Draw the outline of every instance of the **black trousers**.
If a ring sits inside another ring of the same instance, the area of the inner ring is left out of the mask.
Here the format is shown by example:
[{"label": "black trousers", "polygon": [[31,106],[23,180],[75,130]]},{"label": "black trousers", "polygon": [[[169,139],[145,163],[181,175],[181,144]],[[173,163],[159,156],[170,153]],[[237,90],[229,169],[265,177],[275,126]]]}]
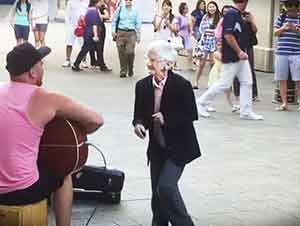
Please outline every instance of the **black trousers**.
[{"label": "black trousers", "polygon": [[[252,92],[253,98],[258,97],[258,91],[256,75],[254,68],[254,51],[253,47],[249,47],[251,48],[248,48],[246,52],[247,52],[249,59],[250,66],[251,68],[253,84],[252,87]],[[240,84],[238,78],[235,78],[233,83],[234,95],[238,97],[240,96]]]},{"label": "black trousers", "polygon": [[150,171],[151,175],[152,197],[151,204],[153,215],[152,226],[168,226],[168,223],[170,223],[174,226],[195,226],[191,218],[188,214],[183,200],[178,187],[178,182],[184,170],[184,166],[179,166],[175,165],[172,161],[164,156],[164,154],[159,155],[159,151],[163,152],[166,150],[157,147],[155,155],[150,156]]},{"label": "black trousers", "polygon": [[[96,66],[105,67],[106,65],[104,61],[104,49],[106,34],[106,28],[104,24],[103,24],[100,29],[99,38],[99,42],[96,43],[97,47],[97,49],[96,51],[91,51],[89,52],[90,56],[91,64],[92,66]],[[96,60],[95,52],[97,53],[97,58]]]},{"label": "black trousers", "polygon": [[83,59],[89,51],[93,51],[100,52],[97,50],[97,46],[99,46],[91,39],[93,38],[84,38],[84,42],[78,55],[74,63],[74,66],[79,67],[80,64]]}]

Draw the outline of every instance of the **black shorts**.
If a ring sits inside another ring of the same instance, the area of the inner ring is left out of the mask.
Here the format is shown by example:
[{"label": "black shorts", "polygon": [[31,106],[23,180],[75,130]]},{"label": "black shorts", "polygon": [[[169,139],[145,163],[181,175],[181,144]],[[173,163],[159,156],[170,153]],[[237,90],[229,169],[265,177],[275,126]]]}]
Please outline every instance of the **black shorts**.
[{"label": "black shorts", "polygon": [[18,190],[16,191],[3,194],[0,194],[0,205],[23,205],[35,203],[41,201],[46,198],[47,198],[60,187],[62,186],[64,179],[65,178],[59,178],[52,175],[44,171],[40,171],[40,176],[37,182],[36,182],[31,186],[23,190]]}]

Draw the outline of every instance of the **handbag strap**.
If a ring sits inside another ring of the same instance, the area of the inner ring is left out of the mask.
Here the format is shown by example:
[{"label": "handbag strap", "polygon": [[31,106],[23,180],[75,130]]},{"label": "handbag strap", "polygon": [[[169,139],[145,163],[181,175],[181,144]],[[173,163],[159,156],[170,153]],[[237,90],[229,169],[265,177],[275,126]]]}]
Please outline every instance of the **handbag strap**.
[{"label": "handbag strap", "polygon": [[116,23],[116,28],[115,32],[119,31],[118,30],[120,19],[121,11],[122,7],[121,3],[119,7],[120,7],[120,8],[118,12],[118,17]]},{"label": "handbag strap", "polygon": [[105,156],[99,147],[99,145],[97,145],[91,142],[88,141],[84,143],[87,144],[85,145],[91,146],[98,152],[99,152],[102,158],[104,165],[105,170],[107,167],[107,162]]}]

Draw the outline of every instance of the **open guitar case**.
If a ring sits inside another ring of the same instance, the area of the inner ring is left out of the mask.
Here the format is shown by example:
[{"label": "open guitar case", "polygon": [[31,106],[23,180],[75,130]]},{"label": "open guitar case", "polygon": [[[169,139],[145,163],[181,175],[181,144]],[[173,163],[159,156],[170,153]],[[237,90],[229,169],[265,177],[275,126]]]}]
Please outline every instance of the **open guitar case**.
[{"label": "open guitar case", "polygon": [[107,168],[107,164],[106,159],[103,153],[98,146],[92,143],[88,142],[86,144],[93,147],[97,151],[98,151],[103,160],[104,166],[100,167],[96,166],[90,166],[86,165],[80,170],[76,172],[72,175],[73,187],[74,195],[74,199],[81,200],[97,200],[102,201],[106,203],[116,204],[120,203],[121,199],[121,192],[123,187],[125,176],[124,172],[116,169],[111,169]]}]

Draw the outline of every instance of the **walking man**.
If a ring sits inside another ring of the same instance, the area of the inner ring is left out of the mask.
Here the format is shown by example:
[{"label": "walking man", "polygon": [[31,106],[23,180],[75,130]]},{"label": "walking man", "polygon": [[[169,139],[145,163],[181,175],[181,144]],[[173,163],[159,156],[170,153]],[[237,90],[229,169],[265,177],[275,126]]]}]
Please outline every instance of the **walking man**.
[{"label": "walking man", "polygon": [[207,112],[207,108],[212,102],[218,93],[222,93],[227,89],[231,87],[235,76],[240,80],[240,118],[250,120],[263,120],[263,116],[257,114],[252,111],[252,76],[248,56],[245,51],[247,46],[247,32],[245,32],[245,24],[241,14],[247,8],[248,0],[233,0],[234,5],[224,17],[224,23],[222,39],[223,44],[222,53],[222,60],[224,64],[223,71],[220,76],[220,80],[212,86],[201,96],[197,100],[198,112],[201,117],[210,117],[210,114]]},{"label": "walking man", "polygon": [[134,69],[135,49],[136,43],[140,43],[141,33],[141,20],[138,12],[133,6],[133,0],[125,0],[125,4],[121,3],[119,7],[116,11],[113,18],[112,23],[112,35],[114,40],[116,40],[119,56],[121,70],[120,71],[120,77],[124,78],[127,76],[132,77],[134,73]]},{"label": "walking man", "polygon": [[171,67],[176,61],[176,52],[167,41],[162,40],[158,40],[151,43],[147,52],[148,61],[147,66],[151,75],[139,81],[136,85],[134,116],[133,123],[136,135],[143,140],[146,136],[146,130],[149,130],[149,142],[147,154],[150,165],[152,192],[152,200],[151,202],[153,215],[152,226],[168,226],[168,222],[175,226],[195,226],[186,209],[185,205],[178,188],[178,182],[182,174],[186,164],[201,156],[200,150],[195,131],[192,122],[198,119],[196,103],[192,87],[189,81],[178,75],[172,72]]}]

